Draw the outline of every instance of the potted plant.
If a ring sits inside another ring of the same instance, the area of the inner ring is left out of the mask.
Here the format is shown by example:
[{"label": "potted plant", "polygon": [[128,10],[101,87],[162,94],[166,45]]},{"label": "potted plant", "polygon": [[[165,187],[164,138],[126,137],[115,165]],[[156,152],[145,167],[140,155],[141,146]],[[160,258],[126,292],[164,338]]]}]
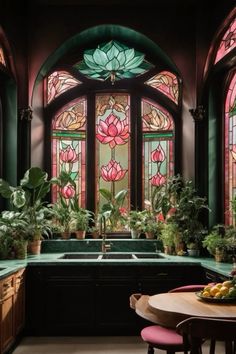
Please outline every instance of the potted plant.
[{"label": "potted plant", "polygon": [[87,231],[89,230],[89,224],[94,221],[92,212],[84,208],[79,207],[77,210],[73,210],[71,213],[71,220],[70,224],[73,231],[76,235],[77,240],[78,239],[82,239],[85,238],[86,232]]},{"label": "potted plant", "polygon": [[31,249],[31,253],[36,254],[40,253],[41,241],[43,239],[43,235],[49,235],[50,229],[47,221],[48,213],[48,208],[46,208],[44,199],[50,190],[50,182],[47,173],[38,167],[32,167],[26,171],[23,178],[20,182],[20,185],[16,187],[10,186],[7,182],[2,179],[0,181],[0,194],[4,197],[9,198],[13,206],[22,212],[24,216],[28,221],[28,229],[31,241],[30,243],[33,248]]},{"label": "potted plant", "polygon": [[140,234],[143,230],[142,228],[143,226],[144,213],[141,211],[136,210],[132,210],[129,212],[128,221],[128,225],[130,229],[131,233],[131,238],[139,238]]},{"label": "potted plant", "polygon": [[164,249],[164,253],[172,255],[174,253],[175,247],[175,235],[178,231],[178,225],[173,222],[166,222],[168,223],[163,223],[160,235],[160,238],[163,243]]},{"label": "potted plant", "polygon": [[50,212],[52,219],[52,227],[53,229],[57,228],[57,230],[60,230],[61,238],[64,239],[69,239],[71,235],[71,209],[67,203],[62,199],[59,199],[59,201],[53,204],[50,204],[51,210],[50,208]]},{"label": "potted plant", "polygon": [[224,237],[224,233],[225,227],[222,225],[216,225],[212,230],[205,238],[202,243],[204,248],[205,247],[206,247],[210,254],[214,256],[217,262],[221,262],[225,260],[226,256],[226,251],[228,246],[228,242],[227,238]]},{"label": "potted plant", "polygon": [[22,213],[13,211],[2,211],[0,219],[0,231],[3,235],[7,237],[8,241],[12,241],[7,243],[11,248],[9,252],[11,251],[17,259],[22,259],[26,258],[27,250],[27,246],[29,237],[28,228],[28,222]]}]

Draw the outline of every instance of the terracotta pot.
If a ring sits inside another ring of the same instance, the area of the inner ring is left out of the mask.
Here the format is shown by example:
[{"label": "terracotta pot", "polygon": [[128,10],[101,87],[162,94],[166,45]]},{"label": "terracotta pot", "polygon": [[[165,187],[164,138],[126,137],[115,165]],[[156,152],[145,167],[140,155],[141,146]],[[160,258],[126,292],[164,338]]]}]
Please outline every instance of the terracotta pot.
[{"label": "terracotta pot", "polygon": [[77,230],[79,231],[75,231],[76,238],[79,239],[84,239],[86,234],[86,231],[84,230]]},{"label": "terracotta pot", "polygon": [[216,248],[215,254],[214,258],[215,256],[215,261],[218,262],[223,262],[225,261],[226,255],[224,250],[220,250]]},{"label": "terracotta pot", "polygon": [[34,240],[36,241],[30,241],[28,245],[28,249],[29,253],[36,255],[40,254],[41,250],[41,242],[43,241],[39,240]]},{"label": "terracotta pot", "polygon": [[71,236],[71,232],[68,232],[64,231],[66,232],[61,232],[61,238],[64,239],[69,239]]},{"label": "terracotta pot", "polygon": [[154,233],[152,232],[145,232],[146,238],[149,239],[154,239]]},{"label": "terracotta pot", "polygon": [[99,231],[95,231],[91,233],[93,234],[92,235],[93,239],[95,239],[99,238]]},{"label": "terracotta pot", "polygon": [[25,259],[27,255],[27,251],[28,243],[27,241],[23,242],[24,241],[17,243],[17,248],[15,245],[14,249],[15,247],[15,255],[16,259]]},{"label": "terracotta pot", "polygon": [[164,245],[164,252],[165,254],[172,255],[173,253],[173,247],[172,246]]}]

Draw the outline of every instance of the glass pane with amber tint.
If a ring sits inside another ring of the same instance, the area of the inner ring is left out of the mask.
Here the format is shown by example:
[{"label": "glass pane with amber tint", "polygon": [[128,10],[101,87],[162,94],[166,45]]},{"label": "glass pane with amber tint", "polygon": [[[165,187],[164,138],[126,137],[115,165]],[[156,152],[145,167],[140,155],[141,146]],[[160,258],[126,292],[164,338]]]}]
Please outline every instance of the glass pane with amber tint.
[{"label": "glass pane with amber tint", "polygon": [[[85,191],[86,187],[85,182],[86,174],[85,176],[86,164],[86,124],[87,114],[86,99],[82,98],[72,102],[68,105],[63,107],[56,115],[52,122],[52,177],[58,177],[61,171],[66,171],[76,183],[76,192],[71,185],[67,185],[62,192],[63,196],[68,199],[74,196],[75,192],[78,193],[80,206],[85,207]],[[57,190],[55,187],[52,191],[52,200],[54,203],[57,199]]]},{"label": "glass pane with amber tint", "polygon": [[49,103],[61,94],[74,87],[81,83],[80,81],[76,79],[69,73],[65,71],[56,71],[47,77],[47,104]]},{"label": "glass pane with amber tint", "polygon": [[218,49],[216,54],[215,63],[216,63],[220,60],[234,48],[236,47],[236,18],[234,18],[229,27],[225,33],[221,41]]},{"label": "glass pane with amber tint", "polygon": [[142,116],[143,138],[143,183],[144,199],[151,201],[152,186],[157,186],[163,184],[170,175],[171,177],[174,173],[174,125],[172,116],[160,106],[150,101],[142,100]]},{"label": "glass pane with amber tint", "polygon": [[[130,157],[130,97],[126,94],[100,94],[96,96],[96,152],[98,169],[97,170],[97,211],[101,210],[102,205],[107,202],[99,193],[99,189],[106,189],[111,193],[113,198],[120,191],[125,189],[128,190],[130,181],[129,173]],[[119,223],[111,231],[123,230],[123,226]],[[124,207],[125,209],[129,208],[129,202],[127,197]],[[122,208],[121,213],[126,212]]]},{"label": "glass pane with amber tint", "polygon": [[6,63],[3,49],[0,45],[0,63],[5,66],[6,66]]},{"label": "glass pane with amber tint", "polygon": [[179,91],[177,76],[172,73],[167,71],[164,71],[156,75],[144,83],[160,91],[177,104],[178,103]]},{"label": "glass pane with amber tint", "polygon": [[228,224],[233,224],[233,219],[231,209],[231,202],[236,195],[236,73],[235,73],[228,90],[225,103],[225,222]]}]

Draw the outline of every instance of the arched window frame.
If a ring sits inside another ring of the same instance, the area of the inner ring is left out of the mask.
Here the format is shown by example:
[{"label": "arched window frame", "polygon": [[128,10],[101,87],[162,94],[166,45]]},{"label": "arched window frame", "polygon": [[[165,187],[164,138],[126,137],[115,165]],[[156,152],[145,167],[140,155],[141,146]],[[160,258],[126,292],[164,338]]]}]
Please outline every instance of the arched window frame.
[{"label": "arched window frame", "polygon": [[[94,122],[95,98],[98,93],[111,93],[125,92],[130,94],[131,126],[132,135],[131,142],[131,155],[140,157],[141,158],[131,159],[130,174],[130,181],[131,185],[130,196],[130,205],[134,208],[144,209],[144,199],[142,193],[138,192],[142,189],[142,177],[143,173],[142,162],[142,135],[141,112],[141,103],[142,99],[147,99],[156,102],[170,113],[174,120],[175,131],[174,142],[174,156],[179,158],[174,158],[174,165],[173,174],[181,172],[181,119],[180,115],[181,107],[181,85],[180,80],[176,74],[179,90],[178,105],[162,92],[144,83],[158,73],[163,71],[156,68],[143,75],[127,80],[116,81],[114,85],[107,81],[101,82],[94,80],[90,80],[79,73],[74,71],[73,68],[69,69],[67,64],[66,70],[82,83],[63,93],[57,97],[51,102],[45,106],[46,127],[45,146],[45,151],[51,151],[50,142],[50,134],[51,130],[50,125],[51,120],[59,108],[71,101],[83,96],[87,98],[87,137],[89,144],[87,142],[87,161],[89,161],[89,176],[96,176],[95,165],[95,134],[96,134]],[[96,189],[95,182],[95,178],[91,182],[91,177],[86,190],[86,208],[92,210],[96,210],[96,201],[94,195]],[[50,157],[47,153],[45,156],[45,163],[48,171],[51,171],[51,161]],[[50,71],[52,72],[66,69],[62,67],[56,67]],[[137,116],[141,118],[136,121]]]}]

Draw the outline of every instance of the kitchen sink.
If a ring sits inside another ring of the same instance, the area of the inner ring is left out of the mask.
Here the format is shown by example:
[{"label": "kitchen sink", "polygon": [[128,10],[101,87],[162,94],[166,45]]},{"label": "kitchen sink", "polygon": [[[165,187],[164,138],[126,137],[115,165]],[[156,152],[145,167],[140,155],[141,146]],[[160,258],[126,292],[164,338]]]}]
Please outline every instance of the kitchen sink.
[{"label": "kitchen sink", "polygon": [[107,252],[109,253],[102,254],[101,258],[102,260],[106,259],[110,260],[108,259],[113,259],[117,260],[122,259],[135,259],[137,258],[133,255],[135,254],[127,253],[111,253]]},{"label": "kitchen sink", "polygon": [[158,253],[139,253],[141,254],[135,253],[134,256],[139,259],[157,259],[166,258]]},{"label": "kitchen sink", "polygon": [[98,253],[70,253],[66,254],[62,255],[64,256],[59,257],[59,259],[98,259],[99,255]]}]

